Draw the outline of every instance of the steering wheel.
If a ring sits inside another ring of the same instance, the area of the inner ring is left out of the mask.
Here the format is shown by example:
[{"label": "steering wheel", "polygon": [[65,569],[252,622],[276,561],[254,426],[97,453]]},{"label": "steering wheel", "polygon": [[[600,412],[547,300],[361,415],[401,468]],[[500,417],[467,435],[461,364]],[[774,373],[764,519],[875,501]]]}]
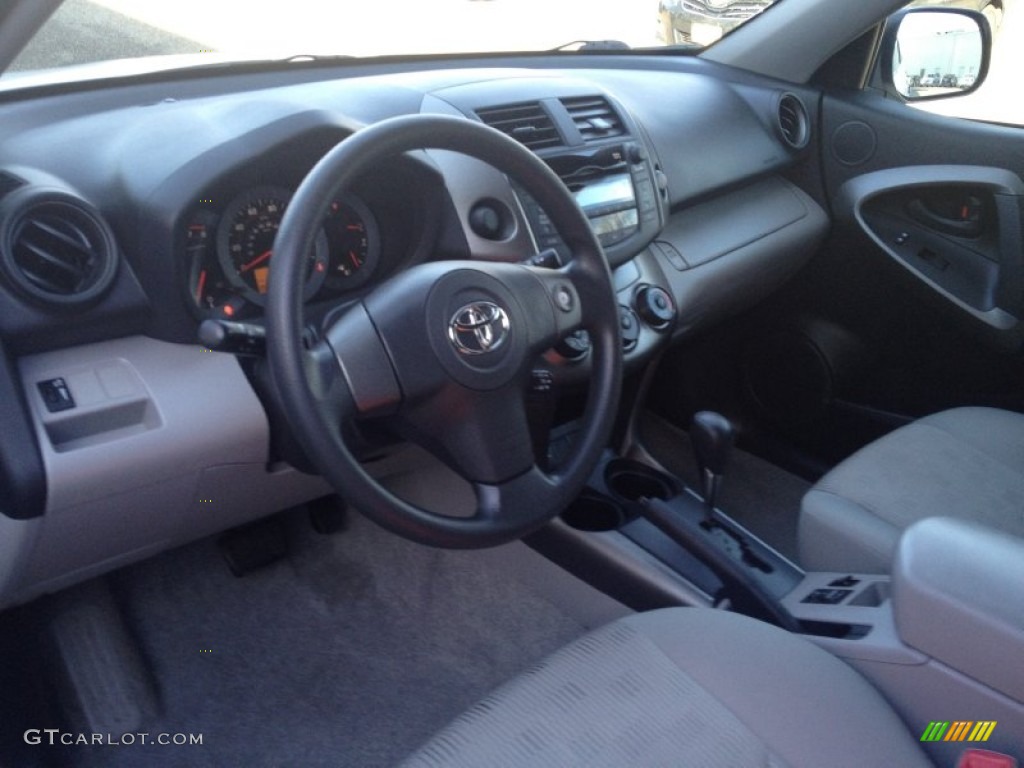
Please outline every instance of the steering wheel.
[{"label": "steering wheel", "polygon": [[[388,119],[357,131],[327,153],[307,175],[287,207],[274,244],[266,318],[268,359],[285,415],[308,456],[339,495],[388,530],[421,543],[450,548],[495,546],[532,532],[557,514],[579,493],[610,438],[620,390],[622,360],[618,310],[608,265],[586,218],[560,179],[535,155],[501,132],[476,122],[455,117],[418,115]],[[573,256],[568,264],[556,269],[482,261],[440,261],[421,264],[390,278],[344,312],[309,349],[303,342],[303,289],[307,259],[330,203],[386,157],[428,148],[457,151],[477,158],[516,179],[544,208]],[[470,517],[449,516],[424,509],[396,497],[370,476],[345,443],[343,425],[353,419],[385,418],[399,434],[430,451],[474,486],[477,506]],[[556,471],[543,471],[534,460],[524,401],[536,359],[564,336],[582,327],[589,332],[593,347],[588,398],[571,454]]]}]

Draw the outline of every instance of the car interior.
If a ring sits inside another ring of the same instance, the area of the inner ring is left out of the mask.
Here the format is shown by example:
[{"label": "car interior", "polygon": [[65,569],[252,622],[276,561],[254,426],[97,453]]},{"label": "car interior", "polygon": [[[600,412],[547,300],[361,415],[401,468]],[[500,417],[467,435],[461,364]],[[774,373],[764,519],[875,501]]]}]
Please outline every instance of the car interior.
[{"label": "car interior", "polygon": [[[1024,749],[1024,423],[1024,133],[1018,125],[943,116],[940,108],[995,84],[1024,5],[1002,0],[997,28],[980,3],[784,0],[773,3],[675,3],[730,20],[706,48],[676,38],[660,49],[592,40],[564,50],[365,57],[325,56],[88,72],[80,79],[0,78],[0,642],[0,766],[226,766],[1016,765]],[[0,65],[9,65],[60,2],[0,2]],[[932,84],[933,59],[911,66],[920,29],[942,26],[967,64]]]}]

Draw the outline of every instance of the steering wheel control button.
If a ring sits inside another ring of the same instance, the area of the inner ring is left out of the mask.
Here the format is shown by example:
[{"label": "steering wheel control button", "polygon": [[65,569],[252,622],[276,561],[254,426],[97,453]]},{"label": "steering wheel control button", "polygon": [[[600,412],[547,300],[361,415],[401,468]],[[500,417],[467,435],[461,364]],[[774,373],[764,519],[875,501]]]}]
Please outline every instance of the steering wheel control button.
[{"label": "steering wheel control button", "polygon": [[402,393],[391,362],[364,304],[355,306],[329,328],[326,334],[326,340],[345,379],[357,410],[364,415],[377,415],[389,412],[401,403]]},{"label": "steering wheel control button", "polygon": [[77,406],[64,378],[55,378],[49,380],[38,382],[36,386],[48,411],[54,413],[72,409]]},{"label": "steering wheel control button", "polygon": [[531,266],[554,269],[563,266],[556,249],[548,248],[530,257],[526,263]]},{"label": "steering wheel control button", "polygon": [[561,285],[555,288],[554,293],[554,298],[555,304],[560,311],[567,313],[571,312],[575,307],[575,298],[573,293],[567,286]]},{"label": "steering wheel control button", "polygon": [[661,287],[650,285],[644,285],[639,288],[636,294],[635,301],[637,311],[642,319],[655,329],[660,330],[667,328],[676,317],[676,310],[671,296]]},{"label": "steering wheel control button", "polygon": [[482,355],[499,349],[508,339],[510,332],[510,321],[507,313],[495,303],[488,301],[477,301],[462,307],[453,315],[449,323],[448,332],[449,340],[459,353],[465,355]]},{"label": "steering wheel control button", "polygon": [[513,215],[506,205],[496,200],[487,199],[476,203],[470,211],[468,219],[471,230],[481,238],[493,241],[499,241],[506,240],[514,234],[515,228]]},{"label": "steering wheel control button", "polygon": [[636,347],[639,340],[640,332],[640,323],[636,314],[628,307],[620,306],[620,332],[623,348],[626,352],[630,351]]}]

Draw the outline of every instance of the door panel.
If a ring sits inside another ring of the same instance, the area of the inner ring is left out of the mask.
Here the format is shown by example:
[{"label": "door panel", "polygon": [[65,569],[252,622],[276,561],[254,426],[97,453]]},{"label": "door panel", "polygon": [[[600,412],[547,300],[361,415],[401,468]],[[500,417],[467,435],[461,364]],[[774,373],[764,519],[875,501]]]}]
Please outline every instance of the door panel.
[{"label": "door panel", "polygon": [[747,397],[746,417],[826,463],[833,463],[868,441],[911,418],[958,405],[989,405],[1024,411],[1024,366],[1018,353],[1024,338],[1024,247],[1021,240],[1024,160],[1024,129],[970,122],[921,112],[874,92],[826,93],[822,101],[821,166],[823,185],[834,224],[832,233],[811,264],[740,329],[743,351],[738,366]]},{"label": "door panel", "polygon": [[1022,129],[961,120],[921,112],[871,91],[841,96],[827,95],[823,101],[823,176],[836,227],[808,289],[817,296],[817,311],[851,330],[875,351],[882,364],[876,376],[891,379],[892,391],[886,394],[882,380],[871,388],[875,405],[913,415],[958,403],[996,402],[1020,408],[1016,387],[1024,314],[1024,251],[1021,240],[1021,204],[1024,193],[1024,133]]}]

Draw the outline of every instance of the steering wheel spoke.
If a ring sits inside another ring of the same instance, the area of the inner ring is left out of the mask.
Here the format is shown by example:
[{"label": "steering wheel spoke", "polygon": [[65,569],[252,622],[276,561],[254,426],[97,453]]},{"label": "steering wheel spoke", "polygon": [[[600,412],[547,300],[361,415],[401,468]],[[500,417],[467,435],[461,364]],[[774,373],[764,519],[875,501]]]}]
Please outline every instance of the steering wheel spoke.
[{"label": "steering wheel spoke", "polygon": [[358,413],[351,391],[338,365],[333,351],[326,342],[321,341],[309,349],[303,351],[301,359],[305,377],[314,404],[326,423],[338,425],[349,419],[356,418]]},{"label": "steering wheel spoke", "polygon": [[431,400],[401,414],[396,420],[399,430],[407,437],[436,456],[471,483],[497,484],[526,473],[534,464],[533,448],[526,418],[521,382],[517,380],[500,389],[487,392],[476,392],[457,386],[446,387]]},{"label": "steering wheel spoke", "polygon": [[[535,518],[537,505],[551,503],[552,497],[564,493],[562,479],[555,475],[549,475],[533,464],[529,470],[501,483],[475,483],[474,488],[477,498],[477,517],[484,521],[493,520],[528,523]],[[566,504],[572,499],[568,496],[559,506]]]},{"label": "steering wheel spoke", "polygon": [[[402,403],[402,392],[387,350],[363,304],[359,303],[348,310],[327,329],[324,340],[314,349],[314,356],[320,363],[319,368],[330,367],[327,358],[332,358],[337,373],[342,378],[355,414],[361,417],[381,416],[395,412]],[[339,383],[334,383],[334,390],[338,389]],[[330,391],[324,388],[325,395]]]}]

